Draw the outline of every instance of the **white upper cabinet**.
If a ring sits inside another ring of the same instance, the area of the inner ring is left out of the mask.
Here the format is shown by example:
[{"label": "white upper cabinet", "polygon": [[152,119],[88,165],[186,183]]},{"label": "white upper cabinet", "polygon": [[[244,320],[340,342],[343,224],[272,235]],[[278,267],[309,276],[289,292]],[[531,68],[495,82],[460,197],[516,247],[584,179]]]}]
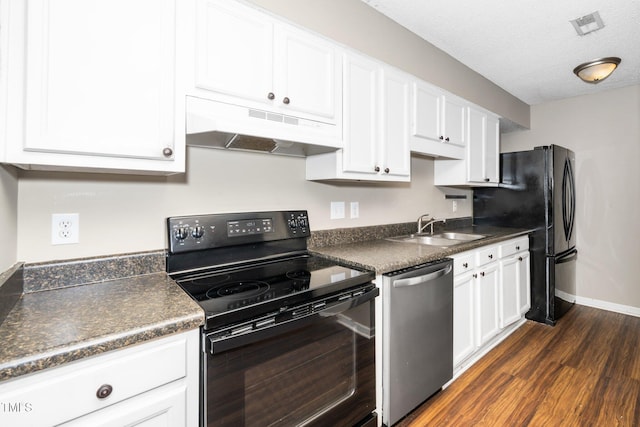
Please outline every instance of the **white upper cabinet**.
[{"label": "white upper cabinet", "polygon": [[432,156],[461,159],[465,156],[464,148],[466,144],[466,102],[458,98],[424,82],[416,80],[412,86],[413,96],[411,132],[411,151]]},{"label": "white upper cabinet", "polygon": [[434,163],[434,184],[444,186],[497,186],[500,180],[499,171],[499,121],[498,117],[477,107],[468,106],[466,115],[467,119],[467,145],[465,158],[460,160],[446,160],[436,159]]},{"label": "white upper cabinet", "polygon": [[340,59],[333,44],[324,39],[277,20],[259,11],[235,2],[216,0],[198,0],[195,66],[195,86],[190,92],[195,96],[332,124],[339,123],[341,94]]},{"label": "white upper cabinet", "polygon": [[371,61],[356,55],[344,55],[344,72],[343,76],[345,88],[343,96],[343,110],[346,118],[343,131],[345,143],[343,151],[343,171],[347,173],[360,173],[370,175],[376,175],[375,167],[380,154],[378,149],[379,129],[377,117],[379,101],[378,85],[380,69],[379,65]]},{"label": "white upper cabinet", "polygon": [[497,118],[479,110],[469,108],[469,142],[467,168],[468,166],[468,181],[474,183],[488,183],[497,184],[499,180],[499,123]]},{"label": "white upper cabinet", "polygon": [[11,2],[8,13],[10,17],[8,53],[9,63],[7,117],[9,122],[4,140],[0,140],[0,161],[17,164],[26,168],[43,169],[124,171],[138,173],[171,173],[184,171],[184,89],[180,83],[180,59],[177,45],[182,42],[184,17],[189,2],[170,0],[105,1],[97,0],[40,0],[24,2]]},{"label": "white upper cabinet", "polygon": [[343,60],[343,73],[344,87],[343,100],[344,122],[344,148],[335,152],[309,156],[306,161],[307,169],[306,175],[308,180],[334,180],[409,181],[410,177],[409,122],[410,96],[410,78],[402,72],[384,66],[377,62],[351,52],[345,54]]},{"label": "white upper cabinet", "polygon": [[[274,53],[273,48],[274,26],[271,20],[265,19],[264,15],[250,8],[240,6],[233,2],[229,2],[198,0],[197,21],[195,67],[195,87],[228,96],[232,99],[239,99],[264,105],[271,105],[274,101],[268,97],[273,90]],[[203,91],[204,96],[214,96]]]},{"label": "white upper cabinet", "polygon": [[379,159],[380,170],[385,176],[404,177],[409,177],[410,173],[409,121],[410,97],[410,76],[385,66],[382,71],[381,76],[380,123],[382,127],[381,138],[379,142],[381,155]]}]

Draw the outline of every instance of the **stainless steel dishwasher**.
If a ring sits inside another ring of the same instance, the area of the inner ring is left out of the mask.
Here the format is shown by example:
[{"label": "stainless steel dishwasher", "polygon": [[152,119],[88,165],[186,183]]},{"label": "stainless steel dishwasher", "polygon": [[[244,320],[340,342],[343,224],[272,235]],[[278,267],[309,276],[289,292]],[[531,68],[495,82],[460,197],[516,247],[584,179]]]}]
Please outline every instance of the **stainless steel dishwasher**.
[{"label": "stainless steel dishwasher", "polygon": [[382,298],[383,313],[382,374],[382,402],[383,424],[391,426],[419,405],[452,378],[453,368],[453,260],[445,259],[388,273],[383,275]]}]

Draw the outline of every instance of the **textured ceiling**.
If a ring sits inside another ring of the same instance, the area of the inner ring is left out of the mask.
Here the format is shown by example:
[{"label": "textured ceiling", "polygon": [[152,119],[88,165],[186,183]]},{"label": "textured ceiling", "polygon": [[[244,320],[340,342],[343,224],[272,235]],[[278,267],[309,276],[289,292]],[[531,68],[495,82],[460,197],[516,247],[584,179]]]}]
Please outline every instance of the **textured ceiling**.
[{"label": "textured ceiling", "polygon": [[[640,0],[361,0],[447,53],[523,101],[531,105],[640,83]],[[617,70],[606,80],[594,85],[582,82],[572,73],[576,65],[605,56],[617,56],[623,59]],[[605,28],[579,37],[569,21],[599,11]]]}]

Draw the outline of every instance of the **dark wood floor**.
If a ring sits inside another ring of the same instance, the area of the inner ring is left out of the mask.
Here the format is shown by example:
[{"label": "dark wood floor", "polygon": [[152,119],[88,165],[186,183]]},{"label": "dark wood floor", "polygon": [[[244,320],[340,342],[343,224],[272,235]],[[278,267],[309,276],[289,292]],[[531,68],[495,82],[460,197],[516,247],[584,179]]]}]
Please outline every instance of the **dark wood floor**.
[{"label": "dark wood floor", "polygon": [[604,426],[640,426],[640,318],[576,305],[553,328],[529,321],[462,375],[447,388],[434,396],[398,423],[397,427],[440,426]]}]

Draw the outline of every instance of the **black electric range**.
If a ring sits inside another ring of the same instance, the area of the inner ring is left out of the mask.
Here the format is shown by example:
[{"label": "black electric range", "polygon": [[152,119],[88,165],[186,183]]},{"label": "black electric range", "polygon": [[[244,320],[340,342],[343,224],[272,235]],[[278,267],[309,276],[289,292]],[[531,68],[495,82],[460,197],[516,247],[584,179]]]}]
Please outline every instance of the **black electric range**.
[{"label": "black electric range", "polygon": [[167,220],[169,247],[167,258],[167,272],[206,312],[206,320],[201,337],[201,424],[209,427],[233,425],[304,425],[308,427],[368,425],[376,426],[375,351],[375,300],[380,291],[372,282],[375,273],[344,266],[308,253],[306,241],[310,234],[307,211],[277,211],[173,217]]},{"label": "black electric range", "polygon": [[262,316],[269,313],[279,313],[307,303],[359,287],[372,287],[373,272],[346,267],[329,260],[308,254],[306,240],[310,233],[307,211],[273,211],[244,213],[186,216],[168,218],[167,225],[169,244],[167,259],[167,271],[176,282],[195,300],[199,303],[206,313],[205,329],[210,330]]}]

